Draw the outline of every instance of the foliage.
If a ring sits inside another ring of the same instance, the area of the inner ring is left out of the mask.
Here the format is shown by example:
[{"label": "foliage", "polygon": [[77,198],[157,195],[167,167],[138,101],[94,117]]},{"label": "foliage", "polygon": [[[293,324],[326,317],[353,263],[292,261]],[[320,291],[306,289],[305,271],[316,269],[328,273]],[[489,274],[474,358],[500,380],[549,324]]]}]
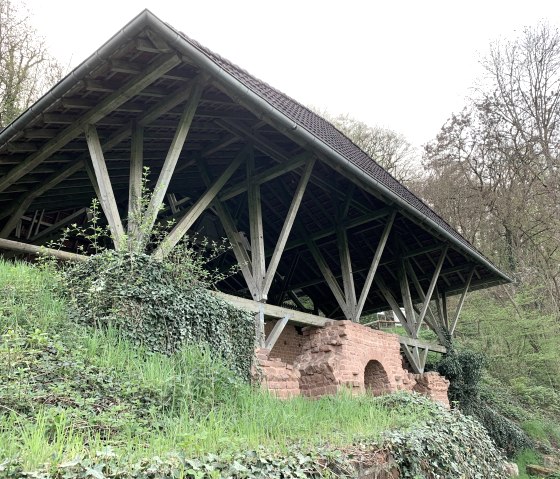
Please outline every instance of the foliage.
[{"label": "foliage", "polygon": [[0,0],[0,128],[5,127],[23,111],[29,107],[45,90],[61,78],[62,74],[62,68],[48,53],[44,42],[32,26],[24,5],[21,1],[15,2],[11,0]]},{"label": "foliage", "polygon": [[[409,402],[424,402],[432,411],[432,417],[424,423],[405,432],[393,431],[384,436],[384,446],[388,448],[397,463],[402,478],[438,478],[445,479],[469,477],[502,478],[504,459],[495,447],[484,428],[475,420],[455,410],[450,412],[444,410],[442,406],[434,403],[428,404],[426,399],[416,396],[402,396],[399,400]],[[392,402],[393,398],[389,395],[386,400]]]},{"label": "foliage", "polygon": [[186,248],[190,255],[184,255],[182,262],[175,260],[159,261],[148,255],[107,250],[69,268],[64,276],[73,306],[72,316],[81,323],[94,327],[115,328],[127,339],[152,351],[168,354],[174,353],[185,343],[204,344],[226,361],[237,374],[247,378],[250,372],[254,350],[254,321],[250,314],[235,308],[202,287],[207,285],[205,277],[198,273],[203,269],[197,262],[196,255]]}]

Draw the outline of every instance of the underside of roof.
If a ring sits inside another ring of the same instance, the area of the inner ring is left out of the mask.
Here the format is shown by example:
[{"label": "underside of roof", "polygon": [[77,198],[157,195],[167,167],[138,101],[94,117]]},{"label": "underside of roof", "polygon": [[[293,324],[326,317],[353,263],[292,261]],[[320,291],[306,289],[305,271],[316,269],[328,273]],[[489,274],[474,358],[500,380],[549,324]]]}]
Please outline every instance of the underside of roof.
[{"label": "underside of roof", "polygon": [[[201,176],[201,164],[212,181],[227,167],[248,143],[254,147],[256,175],[277,171],[261,184],[265,249],[270,258],[281,231],[306,160],[312,156],[318,158],[269,294],[269,302],[282,301],[287,290],[310,298],[327,317],[341,317],[341,312],[309,247],[316,245],[336,279],[342,276],[337,231],[346,230],[357,292],[361,291],[389,214],[397,212],[378,271],[391,292],[400,290],[398,264],[404,257],[409,261],[423,290],[427,291],[443,247],[449,247],[436,288],[451,295],[462,290],[468,275],[472,272],[471,290],[511,281],[432,210],[324,119],[280,92],[208,50],[145,10],[0,134],[0,226],[4,236],[41,244],[48,239],[47,226],[88,207],[95,193],[85,168],[89,155],[83,129],[86,124],[96,124],[117,203],[124,218],[127,211],[132,124],[144,125],[144,161],[152,181],[157,180],[193,82],[206,81],[189,134],[167,191],[178,205],[163,214],[173,215],[192,204],[207,190]],[[245,168],[238,168],[219,195],[241,233],[250,234]],[[200,217],[191,230],[216,238],[225,236],[222,226],[211,209]],[[387,310],[387,302],[374,283],[363,313]],[[219,285],[225,292],[248,296],[247,289],[240,273]],[[26,217],[41,211],[41,219],[16,232],[13,219],[23,203]],[[232,254],[222,258],[220,268],[236,262]],[[415,287],[411,284],[412,296],[419,301]]]}]

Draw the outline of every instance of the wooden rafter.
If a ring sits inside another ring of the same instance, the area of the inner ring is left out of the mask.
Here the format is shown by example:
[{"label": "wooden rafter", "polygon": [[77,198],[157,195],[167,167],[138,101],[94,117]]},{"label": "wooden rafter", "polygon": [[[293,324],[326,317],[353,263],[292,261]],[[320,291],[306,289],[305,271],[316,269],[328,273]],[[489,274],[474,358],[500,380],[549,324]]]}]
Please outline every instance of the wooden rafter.
[{"label": "wooden rafter", "polygon": [[140,92],[162,75],[180,63],[180,59],[174,54],[168,54],[157,58],[141,73],[129,81],[119,89],[90,109],[75,122],[70,125],[38,151],[16,166],[0,179],[0,192],[4,190],[33,169],[73,139],[81,134],[86,125],[93,124]]}]

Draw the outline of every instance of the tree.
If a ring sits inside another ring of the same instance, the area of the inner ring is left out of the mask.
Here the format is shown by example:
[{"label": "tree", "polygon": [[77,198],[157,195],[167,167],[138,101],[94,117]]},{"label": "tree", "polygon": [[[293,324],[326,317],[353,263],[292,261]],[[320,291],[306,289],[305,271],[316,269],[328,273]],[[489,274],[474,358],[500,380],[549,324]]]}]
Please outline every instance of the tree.
[{"label": "tree", "polygon": [[319,113],[335,126],[367,154],[402,183],[410,183],[419,178],[420,174],[419,154],[409,141],[401,134],[391,130],[375,126],[371,126],[346,114],[344,115],[333,116],[324,111]]},{"label": "tree", "polygon": [[24,6],[19,1],[17,6],[10,0],[0,0],[0,129],[8,124],[33,103],[43,92],[62,77],[62,68],[48,53],[44,40],[38,35],[36,30],[31,26],[29,15]]},{"label": "tree", "polygon": [[560,292],[560,32],[544,23],[527,29],[514,41],[492,43],[488,56],[482,61],[486,73],[464,111],[451,117],[435,140],[425,148],[424,163],[429,176],[424,188],[424,196],[470,239],[492,256],[494,260],[515,274],[521,284],[539,291],[539,304],[546,312],[558,315]]}]

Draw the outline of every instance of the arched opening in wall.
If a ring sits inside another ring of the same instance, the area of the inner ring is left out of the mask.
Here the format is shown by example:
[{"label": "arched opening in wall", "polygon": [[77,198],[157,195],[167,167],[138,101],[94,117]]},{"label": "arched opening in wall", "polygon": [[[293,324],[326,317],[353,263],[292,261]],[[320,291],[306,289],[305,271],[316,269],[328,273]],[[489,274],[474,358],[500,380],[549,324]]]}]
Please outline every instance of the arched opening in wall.
[{"label": "arched opening in wall", "polygon": [[373,395],[378,396],[390,392],[388,375],[380,362],[375,360],[372,360],[367,363],[364,373],[364,381],[365,391]]}]

